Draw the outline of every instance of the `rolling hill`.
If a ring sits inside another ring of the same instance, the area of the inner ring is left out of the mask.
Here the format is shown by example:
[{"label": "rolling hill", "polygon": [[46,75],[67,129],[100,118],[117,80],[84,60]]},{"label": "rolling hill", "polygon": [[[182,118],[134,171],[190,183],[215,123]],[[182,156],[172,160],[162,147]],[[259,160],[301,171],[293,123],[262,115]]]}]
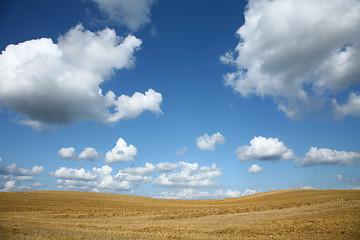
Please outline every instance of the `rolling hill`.
[{"label": "rolling hill", "polygon": [[215,200],[167,200],[125,195],[83,192],[47,191],[6,192],[0,193],[0,239],[7,239],[273,239],[360,239],[360,190],[281,190],[252,195],[244,197]]}]

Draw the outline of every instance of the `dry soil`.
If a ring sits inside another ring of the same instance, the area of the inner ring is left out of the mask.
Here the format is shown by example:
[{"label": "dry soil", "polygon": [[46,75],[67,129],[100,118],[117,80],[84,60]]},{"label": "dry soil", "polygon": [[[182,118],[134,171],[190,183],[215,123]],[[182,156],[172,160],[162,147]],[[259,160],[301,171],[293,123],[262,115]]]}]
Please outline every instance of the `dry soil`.
[{"label": "dry soil", "polygon": [[360,239],[360,190],[280,190],[245,197],[216,200],[166,200],[115,194],[80,192],[52,191],[36,191],[0,193],[0,239],[7,239]]}]

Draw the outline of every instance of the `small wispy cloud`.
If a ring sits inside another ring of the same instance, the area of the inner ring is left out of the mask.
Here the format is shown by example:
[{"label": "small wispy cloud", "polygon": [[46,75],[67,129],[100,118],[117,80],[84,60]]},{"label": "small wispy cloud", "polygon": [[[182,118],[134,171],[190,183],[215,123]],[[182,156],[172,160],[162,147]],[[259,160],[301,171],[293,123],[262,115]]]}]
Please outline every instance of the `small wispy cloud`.
[{"label": "small wispy cloud", "polygon": [[186,147],[182,147],[179,151],[176,152],[176,156],[179,156],[185,154],[187,152],[187,148]]},{"label": "small wispy cloud", "polygon": [[263,171],[263,168],[256,164],[254,164],[250,166],[248,170],[249,173],[259,173]]},{"label": "small wispy cloud", "polygon": [[98,5],[100,9],[106,16],[110,20],[120,25],[124,25],[132,31],[136,31],[143,26],[151,22],[150,16],[152,4],[156,4],[157,0],[100,0],[91,0]]}]

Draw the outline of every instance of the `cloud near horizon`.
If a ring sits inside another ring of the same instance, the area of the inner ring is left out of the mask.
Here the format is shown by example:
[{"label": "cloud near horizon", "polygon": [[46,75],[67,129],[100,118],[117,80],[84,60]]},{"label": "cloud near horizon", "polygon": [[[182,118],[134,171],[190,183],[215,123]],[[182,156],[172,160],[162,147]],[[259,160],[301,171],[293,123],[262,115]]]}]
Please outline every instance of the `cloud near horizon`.
[{"label": "cloud near horizon", "polygon": [[303,185],[302,183],[296,184],[298,183],[294,184],[293,185],[298,189],[313,189],[315,188],[309,185]]},{"label": "cloud near horizon", "polygon": [[[26,190],[33,190],[43,185],[35,181],[35,177],[41,175],[44,171],[44,167],[36,165],[30,169],[26,169],[22,168],[16,164],[13,164],[5,167],[2,163],[2,158],[0,158],[0,175],[3,175],[0,179],[0,191],[7,192],[7,191]],[[24,184],[24,182],[30,182],[30,184]],[[5,184],[1,183],[5,181]]]},{"label": "cloud near horizon", "polygon": [[318,165],[355,165],[359,166],[360,164],[360,153],[354,152],[340,151],[323,148],[312,147],[309,151],[305,156],[304,158],[298,159],[295,161],[300,163],[300,166],[305,167],[313,166]]},{"label": "cloud near horizon", "polygon": [[[142,183],[150,183],[157,186],[168,187],[172,189],[182,187],[188,188],[205,187],[215,187],[219,185],[211,180],[222,175],[221,169],[216,167],[216,165],[198,167],[200,166],[196,163],[181,162],[173,164],[161,162],[155,165],[151,163],[147,163],[141,167],[132,167],[119,170],[117,174],[111,174],[113,169],[109,166],[105,165],[100,168],[95,167],[90,171],[88,171],[83,168],[77,169],[62,167],[53,172],[49,173],[52,177],[57,178],[56,184],[58,188],[66,190],[101,191],[107,192],[128,191],[132,190]],[[154,177],[149,175],[153,173],[157,173],[161,175]],[[232,192],[228,192],[227,195],[230,196]]]},{"label": "cloud near horizon", "polygon": [[61,189],[68,190],[78,190],[98,192],[99,191],[110,192],[114,191],[129,190],[131,186],[131,182],[125,179],[117,180],[111,173],[113,169],[106,165],[105,165],[100,168],[93,167],[92,171],[87,171],[83,168],[79,169],[74,169],[70,168],[62,167],[54,172],[51,172],[50,175],[58,179],[55,184]]},{"label": "cloud near horizon", "polygon": [[[240,41],[234,51],[230,51],[219,58],[222,62],[236,67],[238,71],[227,73],[224,77],[225,86],[229,86],[244,97],[248,97],[254,95],[262,97],[271,97],[281,110],[290,118],[297,119],[310,114],[325,113],[328,107],[338,119],[349,115],[360,116],[360,99],[353,87],[358,87],[360,83],[360,2],[356,0],[336,0],[330,1],[322,0],[318,1],[308,0],[249,0],[245,14],[245,23],[237,31]],[[343,105],[336,100],[341,98],[341,94],[350,94],[349,99]]]},{"label": "cloud near horizon", "polygon": [[7,107],[20,115],[22,119],[17,122],[23,125],[28,125],[40,131],[44,125],[67,125],[78,121],[87,120],[108,123],[116,122],[122,119],[136,118],[144,111],[148,110],[158,114],[162,113],[160,106],[162,99],[162,94],[150,89],[143,94],[137,92],[130,96],[122,95],[117,97],[111,89],[104,95],[100,86],[105,81],[111,78],[115,70],[133,67],[135,62],[134,53],[140,48],[141,40],[131,35],[124,37],[117,36],[115,30],[107,28],[95,33],[84,29],[80,23],[65,34],[59,37],[56,45],[50,38],[44,38],[31,40],[15,45],[8,45],[0,56],[0,105]]},{"label": "cloud near horizon", "polygon": [[250,195],[254,194],[258,191],[254,190],[246,189],[242,194],[240,191],[228,189],[226,192],[223,190],[216,190],[212,193],[199,191],[193,188],[186,188],[188,189],[183,189],[179,191],[176,191],[162,192],[160,196],[157,196],[157,198],[166,199],[185,199],[189,200],[194,199],[216,199],[229,198],[233,198]]}]

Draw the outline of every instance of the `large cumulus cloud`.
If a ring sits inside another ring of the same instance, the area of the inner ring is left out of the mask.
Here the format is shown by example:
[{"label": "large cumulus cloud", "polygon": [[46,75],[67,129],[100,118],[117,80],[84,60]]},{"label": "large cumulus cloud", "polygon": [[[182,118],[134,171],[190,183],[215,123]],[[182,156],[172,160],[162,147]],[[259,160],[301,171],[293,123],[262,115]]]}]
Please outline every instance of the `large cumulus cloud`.
[{"label": "large cumulus cloud", "polygon": [[[153,183],[159,186],[175,188],[184,187],[213,187],[218,186],[216,182],[212,181],[212,179],[217,177],[222,176],[222,172],[221,168],[218,168],[214,162],[211,166],[203,166],[199,168],[199,165],[196,163],[192,163],[180,162],[177,164],[172,164],[172,166],[168,165],[168,169],[172,169],[170,171],[162,174],[155,179]],[[159,171],[165,171],[163,162],[162,164],[158,164]],[[180,170],[182,171],[170,172],[173,170]]]},{"label": "large cumulus cloud", "polygon": [[[75,190],[115,192],[126,190],[131,191],[141,184],[146,183],[150,183],[156,186],[167,187],[173,189],[184,188],[216,187],[220,185],[212,180],[222,175],[222,170],[214,164],[210,166],[200,166],[196,163],[179,162],[175,163],[161,162],[155,165],[151,163],[147,163],[143,166],[139,167],[132,167],[119,170],[117,174],[112,174],[113,169],[109,166],[105,165],[100,168],[95,167],[90,171],[83,168],[77,169],[62,167],[49,174],[53,177],[57,179],[56,184],[60,189]],[[236,193],[229,191],[226,196],[235,196]],[[155,174],[155,177],[150,176]]]},{"label": "large cumulus cloud", "polygon": [[145,94],[136,92],[133,96],[117,96],[111,89],[104,95],[100,87],[102,83],[111,77],[115,70],[133,67],[135,60],[134,54],[141,44],[141,40],[131,35],[124,38],[117,36],[115,31],[108,28],[95,33],[87,30],[80,24],[59,38],[57,44],[48,38],[37,39],[28,41],[15,45],[8,45],[0,56],[0,104],[26,117],[18,122],[40,129],[43,124],[58,125],[64,125],[82,120],[98,121],[107,123],[116,122],[121,119],[134,118],[141,114],[145,109],[157,113],[161,113],[160,105],[162,101],[162,95],[150,88]]},{"label": "large cumulus cloud", "polygon": [[250,141],[250,145],[244,145],[239,147],[235,152],[239,161],[246,161],[254,159],[264,161],[270,161],[283,160],[290,159],[295,157],[293,150],[290,149],[285,146],[284,142],[280,141],[276,138],[267,138],[260,136],[254,138]]},{"label": "large cumulus cloud", "polygon": [[[289,118],[299,118],[307,114],[318,113],[330,107],[336,116],[343,117],[348,114],[359,115],[359,108],[358,94],[355,93],[360,81],[360,2],[356,0],[335,0],[331,1],[321,0],[250,0],[245,11],[245,23],[237,32],[240,42],[235,49],[221,57],[222,62],[235,65],[238,71],[227,73],[224,77],[225,85],[231,87],[237,92],[246,97],[253,95],[273,98],[279,109],[285,112]],[[338,101],[342,94],[348,95],[351,91],[350,98],[344,107]],[[353,112],[349,108],[358,110]]]},{"label": "large cumulus cloud", "polygon": [[128,145],[124,139],[120,138],[119,138],[114,148],[106,153],[105,158],[105,162],[108,163],[122,162],[127,161],[134,161],[137,154],[137,148],[133,145]]}]

